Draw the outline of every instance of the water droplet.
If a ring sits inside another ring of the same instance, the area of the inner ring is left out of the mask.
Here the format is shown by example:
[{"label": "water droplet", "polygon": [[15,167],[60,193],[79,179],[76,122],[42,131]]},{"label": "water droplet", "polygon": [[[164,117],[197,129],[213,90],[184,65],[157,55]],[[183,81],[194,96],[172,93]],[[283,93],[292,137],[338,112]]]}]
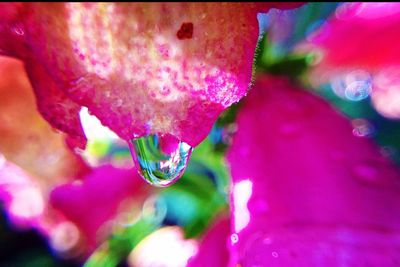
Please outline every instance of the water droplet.
[{"label": "water droplet", "polygon": [[231,240],[232,244],[236,244],[239,240],[239,238],[237,234],[235,233],[231,235]]},{"label": "water droplet", "polygon": [[162,187],[170,185],[178,180],[183,173],[188,163],[192,149],[192,147],[186,143],[181,141],[172,135],[168,134],[162,134],[160,135],[152,135],[131,140],[129,144],[135,165],[140,175],[149,183],[156,186]]},{"label": "water droplet", "polygon": [[354,119],[353,121],[352,119],[353,131],[353,135],[360,137],[366,137],[370,136],[374,134],[375,130],[374,126],[367,120],[365,119]]},{"label": "water droplet", "polygon": [[279,256],[277,252],[273,251],[271,254],[274,258],[278,258],[278,256]]}]

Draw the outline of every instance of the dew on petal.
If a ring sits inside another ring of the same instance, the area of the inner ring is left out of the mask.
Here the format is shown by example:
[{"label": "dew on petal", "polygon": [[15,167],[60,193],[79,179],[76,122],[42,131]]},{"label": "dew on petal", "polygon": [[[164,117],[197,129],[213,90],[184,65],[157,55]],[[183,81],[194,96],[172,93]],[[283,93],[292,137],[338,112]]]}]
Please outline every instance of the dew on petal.
[{"label": "dew on petal", "polygon": [[159,135],[153,135],[131,140],[129,144],[134,162],[136,168],[143,179],[154,186],[162,187],[170,185],[178,180],[182,175],[187,165],[193,148],[186,143],[169,134],[163,134]]},{"label": "dew on petal", "polygon": [[277,252],[273,251],[271,254],[274,258],[278,258],[279,256]]},{"label": "dew on petal", "polygon": [[231,240],[232,244],[236,244],[239,240],[238,234],[234,233],[235,234],[232,234],[230,238],[231,238]]}]

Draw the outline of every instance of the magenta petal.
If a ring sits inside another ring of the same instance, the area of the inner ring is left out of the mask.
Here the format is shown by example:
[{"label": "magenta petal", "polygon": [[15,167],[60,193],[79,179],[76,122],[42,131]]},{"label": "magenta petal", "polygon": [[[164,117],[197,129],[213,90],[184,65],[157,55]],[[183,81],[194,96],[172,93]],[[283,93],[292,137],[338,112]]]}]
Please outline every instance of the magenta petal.
[{"label": "magenta petal", "polygon": [[224,267],[228,265],[229,260],[228,243],[230,231],[230,221],[228,218],[219,220],[218,222],[211,226],[203,238],[201,242],[197,253],[188,263],[188,267],[200,267],[207,266],[220,267]]},{"label": "magenta petal", "polygon": [[124,200],[135,197],[135,201],[141,202],[143,194],[141,183],[141,179],[131,170],[127,170],[117,169],[111,166],[106,165],[93,170],[81,183],[72,183],[59,186],[52,191],[50,199],[50,203],[58,210],[62,212],[68,219],[76,224],[83,233],[88,246],[92,249],[101,241],[104,236],[100,236],[99,229],[105,222],[115,219],[118,209]]},{"label": "magenta petal", "polygon": [[400,51],[396,46],[400,41],[400,37],[398,33],[398,29],[400,25],[400,3],[344,3],[336,12],[309,40],[316,48],[321,49],[325,56],[320,65],[331,68],[363,68],[368,71],[376,70],[389,65],[396,65],[400,64]]},{"label": "magenta petal", "polygon": [[23,3],[0,3],[0,55],[3,55],[17,57],[21,57],[25,53],[26,53],[23,33],[23,28],[22,24],[20,20],[20,12],[23,6]]},{"label": "magenta petal", "polygon": [[244,266],[365,266],[397,266],[400,260],[400,173],[398,168],[390,161],[382,156],[378,147],[370,139],[353,136],[351,123],[323,100],[293,85],[283,78],[266,77],[258,82],[242,106],[237,121],[238,129],[228,154],[233,178],[232,197],[233,210],[232,255],[232,263]]}]

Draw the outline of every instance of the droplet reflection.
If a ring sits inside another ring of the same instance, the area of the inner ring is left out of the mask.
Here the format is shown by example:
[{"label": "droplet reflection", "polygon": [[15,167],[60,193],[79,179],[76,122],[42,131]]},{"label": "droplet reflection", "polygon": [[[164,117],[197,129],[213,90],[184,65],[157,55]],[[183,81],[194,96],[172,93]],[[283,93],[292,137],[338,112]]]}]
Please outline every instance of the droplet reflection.
[{"label": "droplet reflection", "polygon": [[152,135],[131,140],[129,143],[132,155],[136,168],[141,176],[149,183],[156,186],[162,187],[170,185],[178,180],[183,173],[188,163],[192,151],[192,147],[186,143],[169,134],[163,134],[159,135]]}]

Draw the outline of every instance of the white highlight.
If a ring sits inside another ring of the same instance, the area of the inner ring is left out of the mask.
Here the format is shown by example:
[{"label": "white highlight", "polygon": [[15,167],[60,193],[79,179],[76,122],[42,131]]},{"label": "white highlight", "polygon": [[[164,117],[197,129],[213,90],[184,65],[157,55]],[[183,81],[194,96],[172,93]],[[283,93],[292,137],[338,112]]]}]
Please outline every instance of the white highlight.
[{"label": "white highlight", "polygon": [[44,207],[44,202],[39,188],[34,186],[29,186],[22,188],[13,190],[12,194],[13,200],[9,208],[11,213],[16,216],[24,218],[30,218],[34,217],[39,216],[43,213]]},{"label": "white highlight", "polygon": [[88,110],[86,107],[82,107],[79,113],[80,118],[83,129],[86,136],[89,141],[98,140],[120,139],[119,138],[113,131],[112,131],[107,127],[102,125],[100,121],[96,116],[92,115],[90,115]]},{"label": "white highlight", "polygon": [[183,232],[181,228],[177,227],[165,227],[156,231],[141,241],[131,253],[128,260],[130,266],[141,267],[151,267],[155,266],[172,267],[182,267],[186,266],[189,259],[197,253],[198,245],[196,241],[192,239],[185,240],[183,236]]},{"label": "white highlight", "polygon": [[249,200],[252,194],[252,189],[253,183],[248,179],[240,182],[235,185],[233,189],[234,199],[234,210],[235,208],[234,214],[235,232],[238,233],[244,228],[246,227],[250,220],[250,213],[247,206]]}]

